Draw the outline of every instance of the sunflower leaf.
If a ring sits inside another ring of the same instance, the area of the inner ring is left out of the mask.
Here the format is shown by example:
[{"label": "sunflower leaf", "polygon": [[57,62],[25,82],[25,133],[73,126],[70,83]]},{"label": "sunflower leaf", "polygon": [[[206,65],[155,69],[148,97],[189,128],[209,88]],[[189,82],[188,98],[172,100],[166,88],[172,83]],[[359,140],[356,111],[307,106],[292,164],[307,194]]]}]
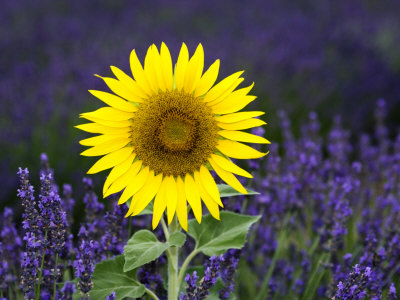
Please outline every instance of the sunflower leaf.
[{"label": "sunflower leaf", "polygon": [[250,228],[250,226],[259,220],[261,216],[255,216],[243,215],[225,211],[220,214],[221,220],[219,221],[215,219],[210,215],[204,216],[201,225],[194,219],[190,220],[188,224],[188,234],[196,240],[196,249],[206,255],[211,256],[214,254],[218,255],[223,253],[230,248],[239,249],[243,247],[245,243],[247,234]]},{"label": "sunflower leaf", "polygon": [[[223,197],[227,197],[243,195],[245,195],[237,191],[230,186],[226,184],[217,184],[221,199]],[[248,189],[246,189],[248,193],[247,195],[258,195],[259,193],[255,191]]]},{"label": "sunflower leaf", "polygon": [[112,259],[104,261],[96,265],[92,278],[93,286],[90,292],[91,299],[100,299],[98,300],[106,299],[112,292],[116,292],[116,300],[125,299],[126,297],[133,298],[138,298],[144,295],[145,291],[145,286],[136,280],[137,269],[126,272],[123,271],[124,263],[124,258],[122,254]]},{"label": "sunflower leaf", "polygon": [[127,244],[124,248],[124,258],[125,256],[124,272],[126,272],[137,268],[145,264],[155,260],[165,251],[169,248],[173,246],[181,247],[184,243],[186,239],[186,235],[181,232],[176,232],[170,236],[168,240],[164,243],[159,241],[155,235],[151,231],[147,230],[140,230],[134,234]]}]

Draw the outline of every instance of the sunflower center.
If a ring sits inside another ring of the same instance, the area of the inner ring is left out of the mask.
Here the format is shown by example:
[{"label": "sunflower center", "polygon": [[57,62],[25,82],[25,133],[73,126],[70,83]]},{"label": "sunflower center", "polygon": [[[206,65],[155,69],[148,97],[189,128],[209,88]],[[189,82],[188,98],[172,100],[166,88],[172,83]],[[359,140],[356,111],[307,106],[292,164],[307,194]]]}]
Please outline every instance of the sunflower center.
[{"label": "sunflower center", "polygon": [[162,173],[165,175],[179,176],[196,171],[204,164],[215,150],[218,140],[218,127],[214,115],[211,110],[201,99],[185,93],[176,91],[166,91],[152,96],[143,103],[140,104],[132,122],[132,144],[139,159],[157,173]]}]

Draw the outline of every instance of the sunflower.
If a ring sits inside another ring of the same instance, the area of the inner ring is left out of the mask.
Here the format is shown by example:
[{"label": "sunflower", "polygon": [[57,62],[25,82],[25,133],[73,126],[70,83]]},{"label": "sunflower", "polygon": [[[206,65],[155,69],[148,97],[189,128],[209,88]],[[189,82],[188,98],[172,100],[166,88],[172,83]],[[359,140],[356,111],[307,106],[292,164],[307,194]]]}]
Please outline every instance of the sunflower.
[{"label": "sunflower", "polygon": [[203,74],[204,62],[204,49],[200,43],[190,59],[187,47],[183,42],[174,70],[169,50],[163,42],[159,51],[154,44],[148,48],[143,67],[134,49],[130,54],[130,63],[133,79],[117,67],[111,66],[111,70],[116,78],[97,76],[105,82],[113,93],[93,90],[88,91],[109,106],[80,115],[91,122],[76,127],[87,132],[99,134],[97,136],[81,140],[80,144],[91,147],[80,154],[86,156],[103,156],[89,169],[88,174],[96,173],[107,169],[111,169],[103,188],[104,197],[122,191],[118,204],[122,204],[131,200],[127,216],[137,216],[154,198],[152,227],[156,228],[165,210],[170,224],[176,212],[179,223],[187,231],[187,201],[190,206],[196,219],[200,224],[202,216],[202,200],[213,218],[219,219],[219,207],[223,207],[218,188],[209,170],[214,170],[221,179],[240,193],[247,194],[246,190],[233,174],[251,178],[252,175],[232,162],[229,158],[240,159],[253,159],[267,155],[242,143],[269,143],[265,138],[241,131],[266,124],[258,118],[264,112],[254,111],[238,112],[257,97],[248,95],[254,84],[237,90],[238,85],[244,80],[241,76],[243,71],[232,74],[215,85],[221,61],[217,60]]}]

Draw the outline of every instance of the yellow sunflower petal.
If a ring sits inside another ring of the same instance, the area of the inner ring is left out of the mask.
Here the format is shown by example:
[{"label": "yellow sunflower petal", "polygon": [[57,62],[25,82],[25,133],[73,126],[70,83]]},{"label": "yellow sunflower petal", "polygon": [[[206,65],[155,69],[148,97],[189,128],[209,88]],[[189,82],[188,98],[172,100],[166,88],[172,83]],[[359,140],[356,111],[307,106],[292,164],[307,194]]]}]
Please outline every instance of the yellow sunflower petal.
[{"label": "yellow sunflower petal", "polygon": [[157,88],[157,91],[161,90],[162,91],[166,91],[167,87],[165,79],[164,79],[162,62],[161,58],[161,54],[158,51],[157,47],[154,44],[153,51],[153,57],[154,59],[153,68],[156,75],[157,80],[158,84],[156,88]]},{"label": "yellow sunflower petal", "polygon": [[126,172],[114,181],[112,185],[109,187],[103,197],[107,197],[112,194],[119,192],[126,187],[137,174],[142,166],[142,161],[138,160],[131,165],[127,172]]},{"label": "yellow sunflower petal", "polygon": [[186,174],[184,183],[185,185],[185,191],[186,197],[193,211],[195,217],[199,224],[200,222],[201,224],[202,214],[202,209],[199,191],[194,181],[194,180],[190,174]]},{"label": "yellow sunflower petal", "polygon": [[235,141],[225,140],[220,140],[216,148],[224,154],[232,158],[241,159],[253,159],[262,157],[266,155],[268,153],[263,153],[256,150],[248,146],[241,143]]},{"label": "yellow sunflower petal", "polygon": [[[232,87],[227,91],[230,93],[225,93],[212,101],[208,102],[209,106],[215,106],[219,107],[223,103],[230,103],[233,101],[240,101],[247,104],[252,101],[253,101],[255,96],[247,96],[247,95],[253,87],[254,83],[250,84],[252,85],[233,91]],[[239,82],[234,82],[234,87],[238,87],[237,86],[241,81]],[[244,101],[242,99],[246,97],[251,97],[252,100],[247,99]],[[238,80],[243,80],[243,78],[239,78]]]},{"label": "yellow sunflower petal", "polygon": [[133,196],[132,199],[131,205],[133,208],[131,212],[132,216],[139,214],[151,201],[157,193],[160,187],[162,179],[163,174],[161,173],[156,176],[154,176],[154,171],[151,171],[148,178],[146,182],[140,191]]},{"label": "yellow sunflower petal", "polygon": [[152,224],[153,231],[156,227],[157,227],[164,212],[167,206],[167,195],[169,191],[167,191],[166,180],[166,178],[164,178],[157,193],[155,197],[153,209]]},{"label": "yellow sunflower petal", "polygon": [[114,135],[110,134],[106,134],[93,137],[89,138],[79,141],[80,144],[84,146],[93,146],[104,143],[108,141],[112,140],[116,138],[127,138],[131,135],[128,133],[123,133],[125,134]]},{"label": "yellow sunflower petal", "polygon": [[[149,172],[144,185],[143,186],[132,198],[130,203],[128,212],[126,213],[125,217],[132,215],[135,210],[135,205],[137,206],[136,210],[137,214],[138,214],[146,207],[148,203],[146,204],[141,200],[143,200],[145,195],[148,195],[151,190],[152,185],[155,181],[154,171],[149,169],[148,165],[146,168],[150,171]],[[152,199],[152,198],[148,200],[146,197],[146,199],[149,203]],[[157,187],[157,192],[159,188],[159,184]],[[142,208],[138,213],[137,211],[140,209],[138,208]],[[158,182],[161,183],[161,180]]]},{"label": "yellow sunflower petal", "polygon": [[103,196],[107,190],[112,183],[119,177],[125,173],[128,170],[137,154],[133,153],[126,159],[114,167],[110,172],[103,186]]},{"label": "yellow sunflower petal", "polygon": [[200,178],[200,174],[197,170],[194,174],[195,182],[198,188],[200,196],[210,213],[215,219],[220,220],[219,207],[217,203],[213,200],[207,191],[204,187]]},{"label": "yellow sunflower petal", "polygon": [[216,203],[222,207],[223,207],[222,200],[221,202],[219,191],[217,186],[212,176],[207,168],[203,165],[200,168],[200,173],[199,171],[201,181],[203,185],[211,197]]},{"label": "yellow sunflower petal", "polygon": [[160,58],[157,47],[153,44],[148,48],[147,54],[145,58],[144,69],[146,77],[150,87],[153,92],[154,93],[158,93],[159,89],[164,90],[164,83],[161,76],[161,63]]},{"label": "yellow sunflower petal", "polygon": [[143,102],[143,98],[146,98],[147,96],[146,94],[134,80],[124,72],[118,68],[114,66],[110,66],[111,70],[120,82],[124,84],[135,97],[135,102]]},{"label": "yellow sunflower petal", "polygon": [[247,95],[246,96],[242,90],[237,90],[227,97],[218,103],[217,103],[213,106],[212,107],[213,112],[216,114],[227,114],[236,112],[242,109],[257,98],[256,96]]},{"label": "yellow sunflower petal", "polygon": [[106,155],[101,158],[91,167],[87,173],[88,174],[93,174],[113,167],[117,165],[125,160],[129,157],[133,150],[134,149],[126,147],[121,149],[120,149],[110,153]]},{"label": "yellow sunflower petal", "polygon": [[251,143],[266,144],[270,144],[270,142],[266,139],[260,136],[240,131],[220,130],[218,134],[227,139],[228,139],[241,142]]},{"label": "yellow sunflower petal", "polygon": [[168,224],[170,224],[175,214],[178,198],[177,185],[175,180],[173,176],[168,176],[166,179],[166,187],[167,191],[168,191],[166,200],[167,202],[167,206]]},{"label": "yellow sunflower petal", "polygon": [[244,111],[246,112],[241,112],[223,115],[215,118],[217,122],[226,123],[233,123],[245,120],[251,118],[257,117],[265,114],[264,112],[256,111]]},{"label": "yellow sunflower petal", "polygon": [[95,146],[86,150],[81,153],[82,156],[98,156],[107,154],[111,152],[113,152],[126,146],[130,141],[129,139],[123,138],[117,138],[115,139]]},{"label": "yellow sunflower petal", "polygon": [[135,176],[127,186],[121,196],[118,202],[118,204],[122,204],[126,202],[131,197],[135,194],[142,188],[146,181],[150,173],[149,167],[145,167]]},{"label": "yellow sunflower petal", "polygon": [[106,134],[117,135],[129,133],[130,129],[131,128],[118,128],[106,126],[100,124],[94,123],[85,123],[87,124],[76,125],[75,128],[91,133],[97,133]]},{"label": "yellow sunflower petal", "polygon": [[234,189],[243,194],[247,194],[246,190],[233,174],[224,170],[217,165],[211,157],[208,161],[209,161],[212,167],[220,178]]},{"label": "yellow sunflower petal", "polygon": [[239,167],[231,161],[221,156],[214,154],[212,154],[211,157],[216,164],[223,169],[228,172],[234,173],[241,176],[249,178],[253,178],[253,176],[249,173],[243,169]]},{"label": "yellow sunflower petal", "polygon": [[216,85],[208,91],[204,98],[204,102],[210,102],[218,98],[222,95],[233,86],[240,76],[245,71],[241,71],[233,74],[227,77],[221,81]]},{"label": "yellow sunflower petal", "polygon": [[106,92],[94,90],[89,90],[90,93],[108,105],[116,109],[118,109],[127,112],[133,112],[137,111],[137,107],[133,105],[125,100],[115,95]]},{"label": "yellow sunflower petal", "polygon": [[121,121],[114,121],[106,120],[90,116],[86,115],[81,117],[84,118],[88,120],[108,127],[121,128],[125,128],[130,127],[131,123],[131,122],[127,120]]},{"label": "yellow sunflower petal", "polygon": [[218,97],[211,101],[206,104],[209,104],[207,105],[212,107],[221,102],[230,96],[240,83],[244,81],[244,78],[238,78],[225,92]]},{"label": "yellow sunflower petal", "polygon": [[162,72],[165,83],[165,87],[169,90],[171,91],[173,87],[173,78],[172,61],[170,53],[168,47],[164,44],[166,43],[162,42],[160,51],[161,61]]},{"label": "yellow sunflower petal", "polygon": [[261,126],[266,124],[265,122],[259,119],[253,118],[249,118],[251,119],[248,119],[233,123],[217,123],[218,126],[223,129],[228,130],[243,130],[247,129]]},{"label": "yellow sunflower petal", "polygon": [[185,192],[185,185],[181,177],[179,176],[178,175],[176,183],[177,187],[177,200],[176,213],[180,224],[185,231],[187,231],[187,225],[188,221],[187,216],[187,202]]},{"label": "yellow sunflower petal", "polygon": [[122,121],[131,119],[133,116],[133,114],[129,112],[125,112],[111,107],[104,107],[100,108],[95,111],[87,113],[83,113],[79,116],[86,118],[86,116],[97,118],[105,120],[116,121]]},{"label": "yellow sunflower petal", "polygon": [[101,78],[107,85],[110,89],[112,91],[119,96],[127,100],[134,102],[140,102],[140,98],[139,97],[139,101],[137,101],[138,97],[134,95],[130,89],[124,84],[118,80],[113,78],[105,77],[95,74],[95,76]]},{"label": "yellow sunflower petal", "polygon": [[200,42],[194,54],[188,63],[184,80],[184,89],[187,93],[191,94],[192,93],[201,77],[203,71],[204,65],[204,51],[202,46]]},{"label": "yellow sunflower petal", "polygon": [[137,83],[146,95],[151,95],[152,93],[151,89],[147,81],[145,73],[139,60],[136,54],[135,50],[132,50],[130,57],[130,63],[132,74]]},{"label": "yellow sunflower petal", "polygon": [[185,43],[183,43],[180,51],[176,65],[175,72],[175,86],[178,91],[182,90],[184,87],[184,82],[187,65],[188,65],[189,57],[188,49]]},{"label": "yellow sunflower petal", "polygon": [[195,88],[194,96],[197,97],[204,95],[214,84],[218,76],[220,63],[219,59],[215,61],[203,75],[200,79],[196,87]]}]

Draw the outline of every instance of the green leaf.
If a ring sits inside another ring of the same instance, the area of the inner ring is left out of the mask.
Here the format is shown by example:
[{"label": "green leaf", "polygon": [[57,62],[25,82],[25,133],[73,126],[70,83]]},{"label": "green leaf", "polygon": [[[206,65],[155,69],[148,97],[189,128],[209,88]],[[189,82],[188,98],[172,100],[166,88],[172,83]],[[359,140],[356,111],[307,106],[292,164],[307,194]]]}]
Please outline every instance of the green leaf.
[{"label": "green leaf", "polygon": [[197,252],[198,250],[209,256],[214,254],[218,255],[223,253],[227,250],[232,248],[239,249],[243,247],[245,243],[247,234],[250,228],[250,226],[259,220],[261,216],[253,216],[237,214],[231,212],[223,211],[221,213],[221,220],[219,221],[215,219],[210,215],[203,217],[202,224],[198,224],[196,220],[193,219],[188,222],[188,234],[195,239]]},{"label": "green leaf", "polygon": [[174,232],[169,238],[167,242],[168,244],[169,242],[170,246],[182,247],[186,240],[186,236],[184,233],[180,232]]},{"label": "green leaf", "polygon": [[127,297],[134,298],[138,298],[144,295],[145,291],[145,286],[136,280],[137,269],[127,272],[123,272],[124,262],[124,258],[122,254],[112,259],[104,261],[96,265],[92,278],[93,286],[92,290],[90,292],[91,299],[103,300],[113,292],[115,291],[116,295],[116,300],[120,300]]},{"label": "green leaf", "polygon": [[127,244],[124,248],[124,253],[125,261],[124,270],[125,272],[130,270],[135,269],[156,259],[165,251],[172,246],[180,247],[184,244],[186,239],[186,235],[181,232],[176,232],[171,235],[168,241],[164,243],[160,242],[157,238],[151,231],[147,230],[140,230],[134,234]]},{"label": "green leaf", "polygon": [[[223,197],[227,197],[243,195],[245,195],[237,191],[230,186],[226,184],[217,184],[221,199]],[[247,195],[258,195],[259,193],[257,192],[252,190],[246,189],[248,193]]]}]

